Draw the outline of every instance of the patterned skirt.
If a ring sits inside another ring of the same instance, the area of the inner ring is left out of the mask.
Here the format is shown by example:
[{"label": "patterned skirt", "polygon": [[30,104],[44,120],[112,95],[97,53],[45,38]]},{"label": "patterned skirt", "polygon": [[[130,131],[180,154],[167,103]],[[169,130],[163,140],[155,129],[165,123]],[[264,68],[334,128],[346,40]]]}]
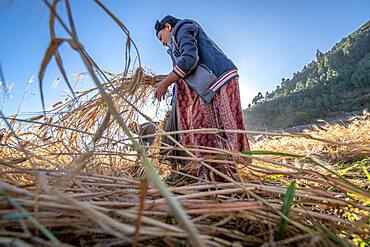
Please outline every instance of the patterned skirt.
[{"label": "patterned skirt", "polygon": [[[180,79],[176,83],[177,126],[179,130],[186,130],[206,128],[213,128],[229,130],[245,130],[243,115],[240,99],[240,95],[238,83],[238,78],[236,77],[223,86],[214,96],[210,103],[206,103],[190,88],[186,82]],[[222,133],[218,135],[212,134],[199,134],[188,133],[180,135],[180,142],[187,147],[196,146],[210,147],[233,151],[241,151],[250,150],[248,139],[246,134]],[[236,170],[234,165],[222,163],[207,163],[228,176],[234,177]],[[209,181],[211,179],[209,169],[198,163],[198,176]],[[200,158],[204,158],[210,154],[202,152],[195,152],[195,155]],[[223,181],[223,179],[214,174],[216,181]]]}]

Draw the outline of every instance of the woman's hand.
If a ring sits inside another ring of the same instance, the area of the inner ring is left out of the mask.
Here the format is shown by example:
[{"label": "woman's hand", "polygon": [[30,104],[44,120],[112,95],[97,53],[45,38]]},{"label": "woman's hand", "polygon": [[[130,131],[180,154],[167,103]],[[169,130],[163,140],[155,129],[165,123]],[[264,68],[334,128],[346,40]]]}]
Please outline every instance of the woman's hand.
[{"label": "woman's hand", "polygon": [[159,101],[164,100],[165,98],[166,93],[169,85],[168,84],[164,78],[163,80],[161,80],[158,84],[157,82],[156,88],[154,94],[155,98]]},{"label": "woman's hand", "polygon": [[168,88],[172,83],[176,81],[180,78],[176,73],[172,71],[169,75],[168,75],[162,80],[158,83],[157,82],[156,88],[154,94],[155,98],[159,101],[164,100]]}]

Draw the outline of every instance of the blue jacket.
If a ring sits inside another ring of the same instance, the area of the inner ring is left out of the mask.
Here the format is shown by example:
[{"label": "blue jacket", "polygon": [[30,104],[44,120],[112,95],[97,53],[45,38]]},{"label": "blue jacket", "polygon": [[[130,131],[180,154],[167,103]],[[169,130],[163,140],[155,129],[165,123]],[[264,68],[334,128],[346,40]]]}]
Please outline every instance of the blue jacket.
[{"label": "blue jacket", "polygon": [[211,40],[198,23],[192,20],[185,19],[180,21],[174,26],[171,38],[168,44],[168,52],[170,55],[173,62],[174,72],[187,82],[191,89],[195,91],[205,102],[209,103],[217,91],[224,85],[233,78],[238,76],[236,67],[233,63],[212,40]]}]

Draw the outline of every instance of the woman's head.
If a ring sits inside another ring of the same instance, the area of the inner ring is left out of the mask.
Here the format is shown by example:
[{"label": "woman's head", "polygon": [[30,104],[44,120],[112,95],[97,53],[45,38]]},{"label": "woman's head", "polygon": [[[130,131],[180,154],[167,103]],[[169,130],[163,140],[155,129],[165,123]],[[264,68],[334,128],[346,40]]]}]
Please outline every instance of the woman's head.
[{"label": "woman's head", "polygon": [[155,25],[156,35],[163,45],[167,45],[169,40],[170,40],[172,33],[174,27],[179,20],[179,19],[169,15],[167,15],[160,21],[156,21]]}]

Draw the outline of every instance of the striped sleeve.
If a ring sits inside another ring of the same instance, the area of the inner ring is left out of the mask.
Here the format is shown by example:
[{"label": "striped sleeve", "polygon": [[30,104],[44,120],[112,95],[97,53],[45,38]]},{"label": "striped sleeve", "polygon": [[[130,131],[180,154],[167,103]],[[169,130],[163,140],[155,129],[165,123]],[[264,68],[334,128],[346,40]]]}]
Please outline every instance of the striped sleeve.
[{"label": "striped sleeve", "polygon": [[197,65],[199,60],[198,49],[197,38],[198,28],[195,24],[189,23],[191,24],[185,24],[181,26],[177,33],[178,42],[180,55],[176,62],[176,64],[173,70],[177,74],[182,78],[184,78],[195,69]]},{"label": "striped sleeve", "polygon": [[181,69],[180,67],[176,65],[173,70],[178,76],[182,78],[186,77],[187,74],[182,70]]}]

